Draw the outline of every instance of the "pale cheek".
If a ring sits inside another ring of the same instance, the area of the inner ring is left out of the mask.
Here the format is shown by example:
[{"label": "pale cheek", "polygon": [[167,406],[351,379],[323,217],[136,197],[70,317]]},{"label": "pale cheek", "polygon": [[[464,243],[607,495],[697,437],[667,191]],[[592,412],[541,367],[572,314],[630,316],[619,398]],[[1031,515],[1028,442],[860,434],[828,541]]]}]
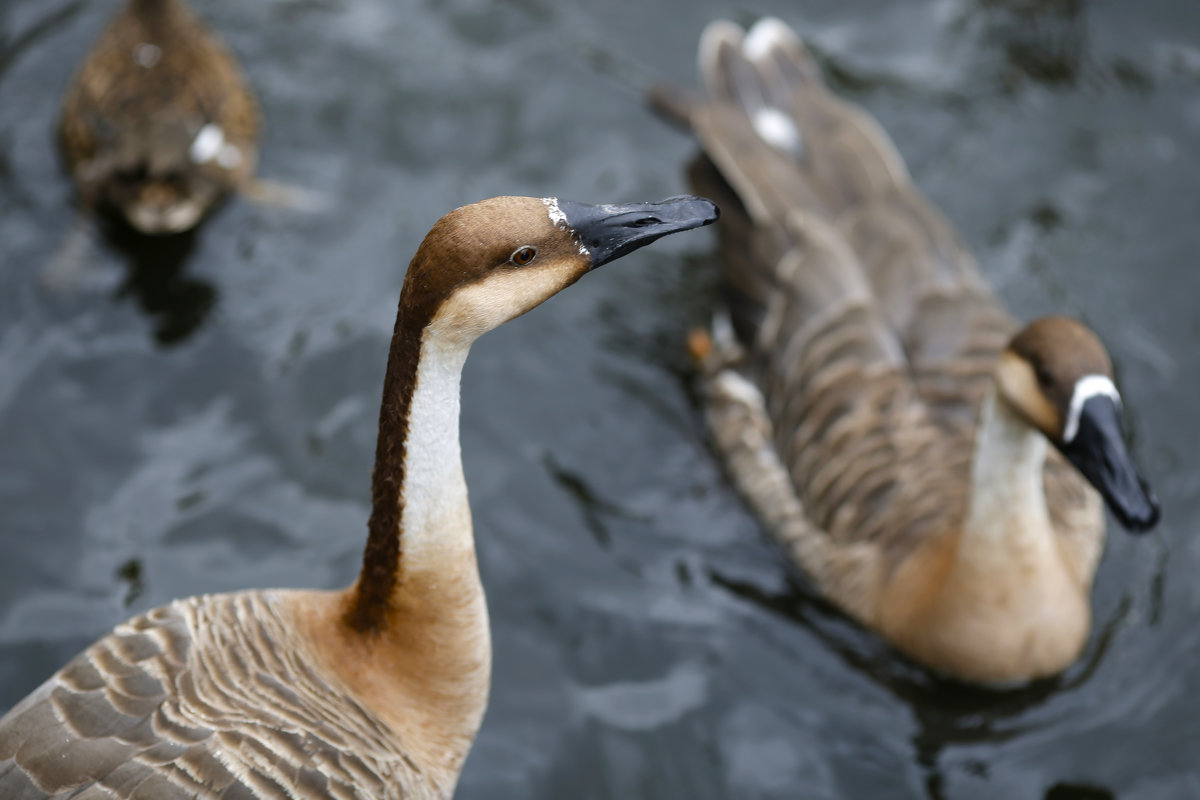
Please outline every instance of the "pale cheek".
[{"label": "pale cheek", "polygon": [[500,271],[485,280],[458,290],[438,313],[431,327],[437,330],[439,338],[468,345],[481,335],[531,310],[581,277],[587,267],[555,268]]},{"label": "pale cheek", "polygon": [[1045,434],[1054,437],[1058,436],[1062,429],[1062,421],[1059,413],[1037,386],[1037,382],[1032,368],[1024,361],[1006,353],[1002,358],[997,373],[997,380],[1002,393],[1007,401],[1022,412],[1027,418]]}]

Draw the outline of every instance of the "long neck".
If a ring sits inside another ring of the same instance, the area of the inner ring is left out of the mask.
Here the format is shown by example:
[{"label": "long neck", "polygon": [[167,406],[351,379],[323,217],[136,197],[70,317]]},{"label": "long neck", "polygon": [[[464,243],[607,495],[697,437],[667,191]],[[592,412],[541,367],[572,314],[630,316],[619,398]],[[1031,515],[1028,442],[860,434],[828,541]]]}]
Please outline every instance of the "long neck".
[{"label": "long neck", "polygon": [[477,588],[471,518],[462,467],[459,440],[460,378],[470,343],[441,336],[402,309],[397,320],[386,374],[372,487],[372,510],[362,572],[354,590],[346,621],[353,629],[364,632],[375,631],[392,624],[392,615],[403,606],[400,595],[408,588],[429,584],[448,587],[466,581],[468,594]]},{"label": "long neck", "polygon": [[485,711],[490,680],[491,648],[486,605],[476,563],[471,520],[459,446],[459,384],[470,341],[427,324],[429,316],[406,309],[402,299],[391,348],[384,389],[372,491],[373,504],[362,571],[357,582],[336,598],[334,623],[343,658],[334,668],[353,688],[358,699],[381,716],[404,743],[406,753],[448,797]]},{"label": "long neck", "polygon": [[1022,418],[992,387],[985,399],[977,431],[972,466],[970,503],[964,542],[989,546],[1028,546],[1048,542],[1051,531],[1042,478],[1047,442],[1043,435]]}]

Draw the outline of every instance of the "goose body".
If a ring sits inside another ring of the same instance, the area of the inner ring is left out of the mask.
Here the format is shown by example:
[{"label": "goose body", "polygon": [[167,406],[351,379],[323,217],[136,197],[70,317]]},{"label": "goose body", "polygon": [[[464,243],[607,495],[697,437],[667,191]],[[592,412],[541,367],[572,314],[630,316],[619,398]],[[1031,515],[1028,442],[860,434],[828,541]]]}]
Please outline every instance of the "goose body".
[{"label": "goose body", "polygon": [[[1135,531],[1155,524],[1158,508],[1125,449],[1116,414],[1118,399],[1107,354],[1095,336],[1078,322],[1055,316],[1022,328],[1001,306],[946,220],[915,188],[898,153],[873,118],[827,91],[813,59],[786,25],[768,18],[746,33],[729,22],[713,23],[699,47],[704,97],[661,91],[658,105],[694,130],[704,151],[690,169],[691,182],[726,207],[721,236],[727,309],[699,350],[710,430],[735,482],[770,531],[831,600],[919,662],[962,679],[981,682],[1018,682],[1059,672],[1078,656],[1090,631],[1090,588],[1105,537],[1100,490],[1122,522]],[[1096,423],[1086,437],[1077,430],[1081,413]]]},{"label": "goose body", "polygon": [[256,101],[230,51],[189,10],[183,0],[128,0],[99,38],[78,69],[66,93],[60,115],[59,136],[64,157],[85,206],[115,211],[137,230],[147,234],[174,234],[192,228],[226,193],[244,184],[252,176],[256,160],[259,119]]},{"label": "goose body", "polygon": [[491,650],[484,593],[479,578],[458,437],[459,379],[470,345],[478,336],[539,304],[592,269],[665,235],[713,222],[717,209],[700,198],[676,198],[652,204],[590,206],[548,199],[503,197],[460,208],[440,219],[419,248],[405,279],[385,377],[366,551],[361,574],[353,585],[342,591],[272,590],[193,597],[168,604],[125,622],[91,646],[0,719],[0,795],[4,800],[178,798],[354,798],[376,800],[449,797],[483,715],[489,690]]}]

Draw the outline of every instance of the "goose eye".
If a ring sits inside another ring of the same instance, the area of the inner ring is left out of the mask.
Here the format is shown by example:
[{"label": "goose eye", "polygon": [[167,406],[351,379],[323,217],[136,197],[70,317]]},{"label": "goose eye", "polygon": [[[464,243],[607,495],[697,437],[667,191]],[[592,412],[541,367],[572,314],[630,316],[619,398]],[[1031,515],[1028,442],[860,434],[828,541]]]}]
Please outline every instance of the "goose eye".
[{"label": "goose eye", "polygon": [[1051,376],[1048,370],[1039,366],[1035,371],[1036,379],[1039,385],[1043,389],[1048,388],[1051,383]]},{"label": "goose eye", "polygon": [[525,266],[531,263],[536,256],[536,248],[529,246],[525,246],[514,251],[510,258],[510,262],[517,266]]}]

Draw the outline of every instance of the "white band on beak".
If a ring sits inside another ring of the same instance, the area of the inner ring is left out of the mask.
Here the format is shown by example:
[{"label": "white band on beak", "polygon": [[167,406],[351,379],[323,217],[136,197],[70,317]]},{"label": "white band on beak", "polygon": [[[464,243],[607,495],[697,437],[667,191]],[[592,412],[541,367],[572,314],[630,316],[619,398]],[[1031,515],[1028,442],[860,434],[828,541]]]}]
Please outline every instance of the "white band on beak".
[{"label": "white band on beak", "polygon": [[[570,229],[570,224],[565,214],[561,209],[557,197],[545,197],[540,199],[547,208],[549,217],[555,227],[563,229]],[[590,256],[590,252],[586,246],[582,242],[578,242],[578,251],[580,255]]]},{"label": "white band on beak", "polygon": [[1103,375],[1092,374],[1084,376],[1076,382],[1070,403],[1067,420],[1063,432],[1063,442],[1068,445],[1076,436],[1083,407],[1088,400],[1097,396],[1109,396],[1120,408],[1121,398],[1111,379]]},{"label": "white band on beak", "polygon": [[546,197],[541,198],[542,202],[547,208],[548,214],[552,222],[555,226],[564,228],[568,226],[567,219],[565,213],[561,211],[556,197]]}]

